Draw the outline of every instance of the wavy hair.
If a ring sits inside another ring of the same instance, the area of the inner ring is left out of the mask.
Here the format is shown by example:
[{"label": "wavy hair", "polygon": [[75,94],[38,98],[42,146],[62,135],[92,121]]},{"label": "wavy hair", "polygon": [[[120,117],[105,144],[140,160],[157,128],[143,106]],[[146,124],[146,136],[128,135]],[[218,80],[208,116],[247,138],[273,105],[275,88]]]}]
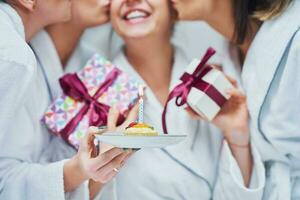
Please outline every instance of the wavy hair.
[{"label": "wavy hair", "polygon": [[293,0],[232,0],[233,4],[233,15],[235,22],[235,29],[234,40],[239,44],[243,43],[249,33],[250,35],[252,31],[250,24],[251,20],[262,21],[269,20],[283,13]]}]

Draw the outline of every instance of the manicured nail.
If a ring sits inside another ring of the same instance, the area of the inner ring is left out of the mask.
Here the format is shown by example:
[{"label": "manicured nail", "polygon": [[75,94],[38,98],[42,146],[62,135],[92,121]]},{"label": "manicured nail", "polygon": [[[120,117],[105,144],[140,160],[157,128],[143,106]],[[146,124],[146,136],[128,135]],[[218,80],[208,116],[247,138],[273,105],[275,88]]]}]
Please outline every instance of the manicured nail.
[{"label": "manicured nail", "polygon": [[107,126],[102,126],[98,127],[99,130],[103,130],[107,129]]},{"label": "manicured nail", "polygon": [[134,152],[138,152],[136,151],[142,150],[140,148],[136,148],[131,150]]}]

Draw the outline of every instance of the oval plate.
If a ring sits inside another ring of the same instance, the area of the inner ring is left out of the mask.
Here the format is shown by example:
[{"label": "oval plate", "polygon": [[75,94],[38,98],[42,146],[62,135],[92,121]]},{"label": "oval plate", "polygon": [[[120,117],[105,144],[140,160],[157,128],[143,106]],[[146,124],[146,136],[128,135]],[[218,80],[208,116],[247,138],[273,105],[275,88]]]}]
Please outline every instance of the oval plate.
[{"label": "oval plate", "polygon": [[146,136],[125,136],[125,135],[121,133],[117,133],[113,132],[115,133],[106,133],[102,135],[95,135],[98,140],[104,143],[112,145],[116,147],[123,148],[132,148],[136,149],[143,148],[160,148],[179,143],[185,139],[187,135],[170,135]]}]

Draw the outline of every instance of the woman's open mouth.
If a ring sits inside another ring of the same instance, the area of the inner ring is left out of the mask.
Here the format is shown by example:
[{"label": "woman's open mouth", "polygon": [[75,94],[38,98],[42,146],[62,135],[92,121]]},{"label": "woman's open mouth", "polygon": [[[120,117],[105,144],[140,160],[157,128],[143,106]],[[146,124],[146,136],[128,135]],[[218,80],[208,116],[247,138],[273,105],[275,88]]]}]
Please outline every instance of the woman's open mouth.
[{"label": "woman's open mouth", "polygon": [[138,9],[132,9],[134,10],[130,10],[124,14],[126,15],[123,16],[123,20],[124,20],[129,23],[132,24],[140,23],[145,21],[146,20],[150,17],[150,13],[144,10]]}]

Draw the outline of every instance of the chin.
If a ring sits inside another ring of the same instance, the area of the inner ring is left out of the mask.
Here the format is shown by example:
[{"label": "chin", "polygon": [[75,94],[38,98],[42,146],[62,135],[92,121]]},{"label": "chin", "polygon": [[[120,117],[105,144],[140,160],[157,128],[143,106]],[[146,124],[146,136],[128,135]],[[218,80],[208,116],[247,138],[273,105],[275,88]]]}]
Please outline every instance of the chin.
[{"label": "chin", "polygon": [[147,37],[151,35],[151,34],[144,32],[133,32],[135,33],[130,33],[124,34],[124,40],[125,38],[130,39],[142,39]]},{"label": "chin", "polygon": [[64,18],[64,22],[66,22],[72,19],[72,15],[71,11],[67,12],[66,13],[66,14]]},{"label": "chin", "polygon": [[148,37],[152,35],[154,35],[154,31],[152,30],[148,30],[145,28],[131,29],[128,27],[123,30],[125,31],[119,31],[119,35],[125,40],[132,39],[143,39]]}]

